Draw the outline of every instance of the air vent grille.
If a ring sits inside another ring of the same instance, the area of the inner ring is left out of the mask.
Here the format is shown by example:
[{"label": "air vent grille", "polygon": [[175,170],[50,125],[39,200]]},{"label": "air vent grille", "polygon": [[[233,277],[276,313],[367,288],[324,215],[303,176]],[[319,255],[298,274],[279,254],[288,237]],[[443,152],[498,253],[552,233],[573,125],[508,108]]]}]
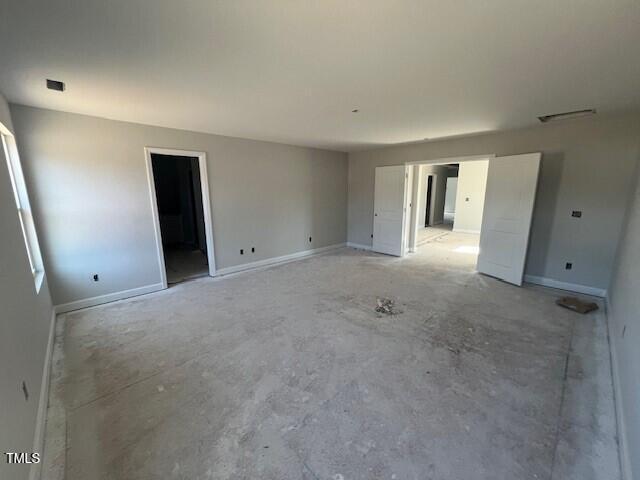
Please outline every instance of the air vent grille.
[{"label": "air vent grille", "polygon": [[596,114],[596,109],[586,109],[584,110],[580,110],[547,115],[541,116],[537,118],[541,121],[539,122],[546,123],[552,121],[579,117],[592,115]]},{"label": "air vent grille", "polygon": [[55,80],[49,79],[47,79],[46,82],[47,88],[51,90],[59,91],[61,92],[65,90],[65,85],[63,82]]}]

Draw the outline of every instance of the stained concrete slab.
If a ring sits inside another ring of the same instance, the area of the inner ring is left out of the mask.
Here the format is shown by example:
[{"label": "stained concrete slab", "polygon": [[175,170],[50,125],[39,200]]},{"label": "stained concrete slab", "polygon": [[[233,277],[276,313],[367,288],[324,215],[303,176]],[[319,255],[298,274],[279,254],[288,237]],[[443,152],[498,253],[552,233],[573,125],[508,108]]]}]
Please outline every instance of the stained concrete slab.
[{"label": "stained concrete slab", "polygon": [[[207,278],[181,284],[164,292],[64,315],[58,321],[44,463],[45,478],[58,479],[358,479],[619,479],[606,325],[602,310],[584,317],[553,305],[560,292],[534,287],[519,288],[476,274],[470,247],[477,246],[477,236],[449,233],[404,259],[348,249],[256,272],[218,279]],[[396,315],[375,313],[378,297],[394,299]]]}]

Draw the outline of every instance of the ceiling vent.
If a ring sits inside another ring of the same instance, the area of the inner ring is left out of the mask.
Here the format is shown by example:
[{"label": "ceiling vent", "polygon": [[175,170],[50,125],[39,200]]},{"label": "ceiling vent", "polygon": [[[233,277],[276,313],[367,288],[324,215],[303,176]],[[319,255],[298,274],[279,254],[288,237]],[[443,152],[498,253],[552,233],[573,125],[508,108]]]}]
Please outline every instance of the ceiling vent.
[{"label": "ceiling vent", "polygon": [[46,82],[47,88],[51,90],[59,91],[61,92],[65,90],[65,85],[63,82],[55,80],[49,79],[47,79]]},{"label": "ceiling vent", "polygon": [[581,110],[547,115],[538,117],[541,123],[546,123],[552,121],[566,119],[575,118],[579,117],[592,115],[596,114],[596,109],[584,109],[586,110]]}]

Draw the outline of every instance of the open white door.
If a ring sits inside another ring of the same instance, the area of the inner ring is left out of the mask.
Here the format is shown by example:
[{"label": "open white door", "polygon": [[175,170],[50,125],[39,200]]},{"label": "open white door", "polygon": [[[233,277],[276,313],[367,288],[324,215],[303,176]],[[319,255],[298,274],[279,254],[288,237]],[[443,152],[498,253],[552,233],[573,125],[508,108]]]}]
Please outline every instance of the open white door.
[{"label": "open white door", "polygon": [[499,278],[519,286],[522,284],[532,216],[536,192],[541,153],[532,153],[520,155],[492,158],[489,163],[483,217],[480,240],[480,252],[478,257],[477,270],[482,273]]},{"label": "open white door", "polygon": [[405,233],[406,227],[405,216],[406,194],[406,184],[408,176],[408,167],[402,165],[398,166],[377,167],[375,173],[374,208],[373,251],[398,256],[403,256],[405,251]]}]

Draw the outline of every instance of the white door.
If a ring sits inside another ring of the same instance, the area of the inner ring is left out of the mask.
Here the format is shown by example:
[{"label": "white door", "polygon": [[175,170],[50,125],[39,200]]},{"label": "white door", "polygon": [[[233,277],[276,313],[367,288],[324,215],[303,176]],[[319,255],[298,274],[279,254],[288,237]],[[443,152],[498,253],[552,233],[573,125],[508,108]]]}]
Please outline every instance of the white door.
[{"label": "white door", "polygon": [[532,216],[535,199],[541,153],[492,158],[489,163],[484,208],[480,239],[480,250],[477,266],[479,272],[502,279],[519,286],[522,284]]},{"label": "white door", "polygon": [[408,174],[408,167],[402,166],[377,167],[375,173],[374,208],[373,251],[398,256],[404,256],[405,219],[406,185]]}]

